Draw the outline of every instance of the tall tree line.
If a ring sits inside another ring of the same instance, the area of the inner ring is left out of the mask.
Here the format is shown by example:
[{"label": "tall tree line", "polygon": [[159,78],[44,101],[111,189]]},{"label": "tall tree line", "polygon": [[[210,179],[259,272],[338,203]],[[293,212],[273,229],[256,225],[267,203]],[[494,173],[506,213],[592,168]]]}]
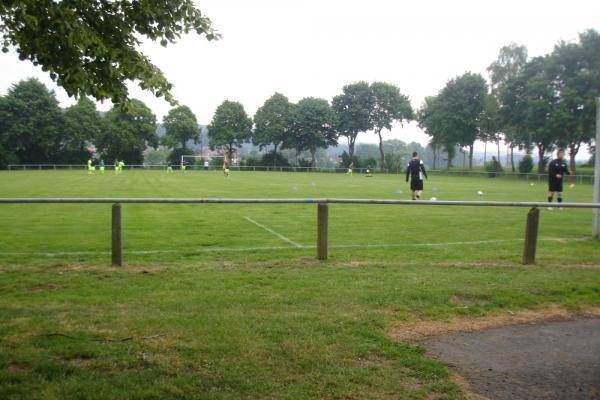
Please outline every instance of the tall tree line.
[{"label": "tall tree line", "polygon": [[568,148],[571,170],[576,171],[575,159],[584,144],[592,145],[595,113],[595,98],[600,95],[600,34],[592,29],[580,34],[577,43],[559,42],[551,53],[540,57],[529,58],[525,47],[513,43],[501,48],[497,59],[488,68],[490,81],[489,86],[481,75],[468,73],[450,80],[436,95],[426,98],[416,115],[419,125],[431,138],[430,144],[434,152],[442,150],[447,154],[448,168],[452,165],[456,146],[469,150],[469,165],[472,169],[473,142],[477,140],[499,143],[503,139],[510,147],[511,169],[515,170],[513,152],[514,148],[523,149],[530,155],[535,149],[538,160],[537,173],[544,173],[547,160],[553,150],[559,147]]},{"label": "tall tree line", "polygon": [[[54,93],[38,80],[31,78],[13,85],[5,96],[0,96],[0,168],[12,163],[54,163],[83,164],[92,154],[91,149],[95,149],[96,155],[108,162],[118,159],[130,164],[142,164],[145,150],[149,147],[156,147],[160,144],[156,131],[156,115],[142,102],[132,98],[126,108],[115,106],[103,115],[96,109],[95,103],[85,97],[80,97],[77,103],[65,109],[61,109]],[[162,144],[175,149],[184,148],[187,141],[199,139],[199,130],[195,116],[187,106],[178,106],[169,111],[163,121],[166,131]],[[189,154],[187,149],[182,153]]]},{"label": "tall tree line", "polygon": [[[577,43],[559,42],[550,54],[530,59],[524,46],[510,44],[500,49],[498,58],[488,66],[489,80],[476,73],[469,72],[451,79],[436,95],[427,97],[415,113],[409,99],[396,85],[383,82],[356,82],[347,85],[331,100],[308,97],[294,103],[282,94],[275,93],[250,117],[239,102],[226,100],[218,107],[208,128],[211,149],[219,150],[230,159],[243,144],[249,142],[269,151],[273,163],[283,162],[280,152],[287,149],[310,153],[310,164],[315,166],[317,151],[344,140],[348,143],[347,165],[353,164],[356,141],[360,134],[376,135],[379,143],[379,168],[387,168],[382,133],[414,119],[429,137],[434,162],[443,152],[450,168],[458,150],[468,158],[469,168],[473,167],[474,141],[495,142],[499,149],[501,140],[510,146],[511,169],[515,170],[512,154],[515,149],[525,150],[529,154],[536,152],[539,172],[544,173],[547,156],[558,147],[567,147],[572,171],[576,168],[575,159],[584,145],[594,145],[595,97],[600,96],[600,34],[592,29],[580,34]],[[35,79],[29,79],[13,86],[5,96],[0,97],[0,164],[53,162],[78,163],[89,153],[88,148],[94,144],[100,155],[108,159],[123,158],[130,163],[142,162],[144,149],[162,144],[173,149],[173,161],[191,152],[185,144],[200,139],[197,118],[187,106],[176,106],[163,119],[166,135],[160,144],[155,132],[156,117],[140,100],[131,100],[126,107],[118,105],[101,117],[93,103],[84,96],[74,105],[62,111],[52,91]]]},{"label": "tall tree line", "polygon": [[379,165],[382,169],[386,167],[382,131],[391,129],[394,123],[402,123],[413,119],[413,111],[408,97],[402,94],[399,88],[393,84],[382,82],[367,83],[362,81],[344,86],[341,94],[334,97],[331,103],[324,99],[310,97],[304,98],[294,104],[283,94],[275,93],[256,111],[252,122],[240,103],[225,101],[219,106],[208,129],[212,149],[221,149],[229,158],[245,141],[250,141],[260,148],[270,148],[272,155],[269,159],[282,161],[282,157],[277,155],[278,150],[293,149],[298,153],[306,151],[311,155],[310,164],[314,167],[316,163],[315,155],[318,149],[338,144],[341,137],[346,137],[349,150],[348,165],[353,162],[355,144],[358,134],[371,131],[378,136],[380,155]]}]

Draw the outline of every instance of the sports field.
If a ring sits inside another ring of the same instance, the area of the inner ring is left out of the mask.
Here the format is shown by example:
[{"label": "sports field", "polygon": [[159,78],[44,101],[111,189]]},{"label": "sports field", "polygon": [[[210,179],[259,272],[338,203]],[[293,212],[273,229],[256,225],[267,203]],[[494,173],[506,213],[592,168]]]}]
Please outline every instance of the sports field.
[{"label": "sports field", "polygon": [[[249,260],[300,259],[313,256],[316,239],[316,205],[238,205],[162,205],[128,204],[123,206],[125,261],[134,263],[175,262],[182,260]],[[521,258],[526,208],[429,207],[366,205],[330,205],[330,253],[332,260],[386,260],[402,262],[516,262]],[[238,172],[225,179],[220,172],[190,172],[134,171],[115,176],[112,172],[90,175],[83,171],[3,172],[0,176],[1,197],[295,197],[299,198],[334,197],[410,199],[409,187],[400,175],[377,175],[370,179],[359,175],[258,172]],[[53,257],[63,261],[93,263],[105,263],[110,247],[110,205],[69,204],[65,205],[3,205],[0,211],[4,234],[0,246],[0,258],[4,263],[46,261]],[[591,225],[591,210],[543,211],[541,219],[539,263],[590,263],[598,260],[594,242],[589,240]],[[434,176],[426,185],[424,199],[461,200],[546,201],[545,182],[529,182],[524,180]],[[566,189],[566,201],[591,202],[592,189],[589,184]]]},{"label": "sports field", "polygon": [[[127,204],[123,205],[125,268],[110,268],[110,205],[0,205],[0,399],[171,399],[228,399],[251,398],[288,399],[465,399],[465,391],[454,383],[446,366],[425,356],[423,347],[390,338],[389,330],[409,320],[443,320],[457,316],[497,314],[557,304],[573,309],[600,304],[600,244],[590,239],[591,210],[542,210],[537,266],[520,266],[526,209],[363,205],[329,205],[330,260],[323,263],[315,261],[316,208],[314,204],[284,205],[159,205]],[[410,198],[402,176],[377,174],[372,178],[335,174],[235,172],[227,179],[219,172],[126,171],[117,177],[111,172],[89,176],[85,171],[17,171],[0,173],[0,197],[300,197]],[[507,179],[432,176],[424,196],[447,200],[479,200],[478,190],[486,200],[545,201],[546,184]],[[565,192],[566,201],[588,202],[592,197],[591,185],[579,185]]]}]

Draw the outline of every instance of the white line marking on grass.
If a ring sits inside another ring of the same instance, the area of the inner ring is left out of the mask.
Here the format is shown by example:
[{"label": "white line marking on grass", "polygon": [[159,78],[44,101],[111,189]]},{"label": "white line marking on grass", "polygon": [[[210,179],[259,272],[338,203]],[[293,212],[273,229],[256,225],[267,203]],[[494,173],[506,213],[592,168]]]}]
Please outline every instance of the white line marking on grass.
[{"label": "white line marking on grass", "polygon": [[[381,248],[404,247],[435,247],[469,245],[487,244],[516,242],[523,242],[523,239],[502,239],[498,240],[487,240],[471,241],[451,242],[429,243],[413,243],[391,244],[353,244],[331,245],[330,248]],[[588,238],[538,238],[538,241],[554,241],[559,242],[580,241],[591,240]]]},{"label": "white line marking on grass", "polygon": [[[245,252],[275,250],[284,250],[315,249],[316,245],[302,245],[292,242],[294,247],[286,246],[231,247],[209,247],[203,248],[140,250],[123,250],[127,254],[137,254],[139,255],[152,254],[185,253],[189,254],[200,253],[223,252]],[[524,239],[503,239],[501,240],[467,241],[459,242],[423,243],[389,244],[349,244],[331,245],[328,247],[341,249],[348,248],[390,248],[399,247],[450,246],[488,244],[514,242],[522,242]],[[90,255],[110,255],[111,251],[58,251],[56,252],[0,252],[0,256],[44,256],[48,257],[67,256]],[[538,241],[544,241],[565,243],[575,241],[587,241],[591,238],[561,238],[549,237],[547,238],[539,238]]]},{"label": "white line marking on grass", "polygon": [[295,242],[281,234],[266,226],[258,222],[247,216],[243,217],[253,224],[267,231],[286,242],[292,245],[297,248],[303,248],[303,246]]}]

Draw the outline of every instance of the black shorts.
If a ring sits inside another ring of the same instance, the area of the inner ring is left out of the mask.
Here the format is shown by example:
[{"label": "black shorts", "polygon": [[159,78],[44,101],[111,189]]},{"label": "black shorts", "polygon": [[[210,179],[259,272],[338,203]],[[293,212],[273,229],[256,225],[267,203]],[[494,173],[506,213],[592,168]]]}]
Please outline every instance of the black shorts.
[{"label": "black shorts", "polygon": [[563,192],[563,181],[562,179],[560,180],[549,180],[549,192]]},{"label": "black shorts", "polygon": [[423,190],[423,180],[415,179],[413,180],[411,180],[411,190],[414,191]]}]

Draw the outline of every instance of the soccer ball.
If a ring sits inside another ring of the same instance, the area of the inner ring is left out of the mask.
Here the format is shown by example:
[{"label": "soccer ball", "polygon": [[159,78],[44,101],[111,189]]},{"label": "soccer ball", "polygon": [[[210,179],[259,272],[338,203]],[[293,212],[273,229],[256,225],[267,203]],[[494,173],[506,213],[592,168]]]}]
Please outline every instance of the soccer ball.
[{"label": "soccer ball", "polygon": [[477,194],[479,196],[483,196],[483,192],[482,191],[478,191]]},{"label": "soccer ball", "polygon": [[437,201],[437,198],[436,197],[432,197],[431,199],[430,197],[430,201]]},{"label": "soccer ball", "polygon": [[291,190],[293,191],[291,192],[296,192],[297,190],[297,186],[293,185],[295,186],[292,186]]},{"label": "soccer ball", "polygon": [[534,186],[534,183],[530,183],[530,186]]},{"label": "soccer ball", "polygon": [[437,192],[438,190],[438,188],[437,187],[433,187],[432,190],[433,192]]},{"label": "soccer ball", "polygon": [[574,187],[575,189],[575,183],[574,185],[573,183],[569,185],[569,188],[573,189]]}]

